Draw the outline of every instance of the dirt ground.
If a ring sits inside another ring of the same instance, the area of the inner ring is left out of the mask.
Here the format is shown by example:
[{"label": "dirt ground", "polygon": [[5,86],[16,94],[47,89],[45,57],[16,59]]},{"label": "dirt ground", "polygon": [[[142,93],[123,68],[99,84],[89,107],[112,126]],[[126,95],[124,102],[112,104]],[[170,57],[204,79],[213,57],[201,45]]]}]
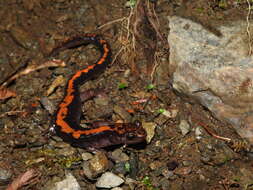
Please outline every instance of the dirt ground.
[{"label": "dirt ground", "polygon": [[[128,155],[132,170],[127,172],[122,172],[116,162],[111,162],[110,170],[122,176],[129,177],[136,180],[133,188],[126,184],[122,185],[122,189],[147,189],[151,190],[160,189],[185,189],[189,190],[204,189],[253,189],[253,154],[242,151],[236,151],[224,141],[220,140],[209,135],[206,130],[197,124],[192,118],[195,114],[214,131],[221,136],[228,137],[239,141],[240,138],[231,127],[213,118],[210,113],[196,102],[173,91],[171,87],[171,74],[168,69],[169,59],[169,45],[166,39],[169,32],[168,15],[176,15],[190,19],[201,24],[208,30],[220,36],[217,26],[227,24],[236,20],[246,20],[249,8],[246,0],[162,0],[144,1],[137,7],[138,2],[122,0],[109,0],[105,1],[93,0],[9,0],[0,2],[0,85],[4,83],[13,76],[28,68],[38,68],[24,75],[20,75],[6,85],[9,91],[0,93],[1,98],[0,111],[0,189],[4,189],[19,175],[32,168],[37,171],[32,180],[24,182],[22,189],[49,189],[50,185],[63,179],[66,171],[71,171],[83,189],[95,189],[95,180],[87,180],[82,170],[82,165],[79,159],[69,161],[69,157],[78,159],[85,150],[70,147],[58,138],[47,134],[52,116],[64,93],[64,86],[68,78],[77,70],[97,60],[98,52],[93,46],[83,47],[77,49],[64,51],[56,58],[67,62],[66,67],[56,66],[48,67],[45,63],[53,58],[47,57],[53,47],[72,36],[89,32],[100,34],[108,41],[112,50],[112,63],[105,73],[83,85],[82,89],[98,88],[103,91],[104,97],[90,100],[85,103],[83,107],[84,117],[82,123],[108,119],[114,121],[121,120],[130,122],[136,119],[156,126],[154,137],[149,144],[127,147],[122,150]],[[177,113],[170,117],[163,112],[172,112]],[[238,143],[242,148],[247,145]],[[44,68],[38,69],[42,64]],[[185,129],[187,134],[182,134]],[[10,94],[9,98],[3,98]],[[114,151],[109,148],[108,152]]]}]

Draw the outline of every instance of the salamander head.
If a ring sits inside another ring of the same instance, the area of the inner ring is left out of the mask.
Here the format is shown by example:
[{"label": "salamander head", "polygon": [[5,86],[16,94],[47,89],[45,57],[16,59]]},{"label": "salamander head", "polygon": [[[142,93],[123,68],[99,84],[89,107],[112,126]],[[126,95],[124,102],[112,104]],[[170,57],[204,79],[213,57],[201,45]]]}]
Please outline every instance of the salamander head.
[{"label": "salamander head", "polygon": [[147,134],[140,121],[137,120],[133,123],[124,123],[117,127],[117,133],[120,134],[121,142],[125,144],[135,144],[143,142],[145,142],[145,141]]}]

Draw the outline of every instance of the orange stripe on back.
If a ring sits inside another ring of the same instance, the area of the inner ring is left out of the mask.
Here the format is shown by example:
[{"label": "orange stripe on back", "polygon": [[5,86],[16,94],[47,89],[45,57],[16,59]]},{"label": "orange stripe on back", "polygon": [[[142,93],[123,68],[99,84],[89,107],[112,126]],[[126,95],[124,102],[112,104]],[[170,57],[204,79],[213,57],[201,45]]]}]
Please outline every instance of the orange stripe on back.
[{"label": "orange stripe on back", "polygon": [[95,129],[85,130],[84,131],[80,130],[73,132],[73,137],[77,139],[82,135],[90,135],[100,133],[106,131],[113,131],[113,129],[109,126],[100,126],[100,127]]},{"label": "orange stripe on back", "polygon": [[[108,56],[110,50],[108,45],[106,41],[102,39],[99,39],[96,34],[87,34],[83,36],[88,38],[79,38],[81,37],[74,38],[64,43],[59,47],[55,48],[57,52],[61,50],[67,49],[72,47],[70,47],[73,43],[73,47],[79,46],[79,45],[86,44],[86,41],[91,42],[89,41],[94,41],[95,45],[100,46],[100,50],[102,46],[102,55],[100,59],[96,63],[76,72],[70,79],[67,84],[66,93],[66,94],[62,101],[59,105],[59,108],[56,114],[56,126],[58,126],[60,130],[56,130],[59,132],[63,133],[72,134],[72,137],[76,139],[80,138],[81,135],[90,135],[100,133],[108,130],[112,131],[112,128],[109,126],[100,126],[99,128],[87,130],[76,130],[70,125],[66,119],[66,118],[70,118],[72,117],[67,114],[70,114],[69,109],[75,109],[69,106],[73,103],[74,99],[75,100],[74,96],[74,92],[79,90],[77,85],[75,83],[75,81],[79,79],[81,76],[86,74],[90,71],[94,69],[96,65],[100,65],[104,63]],[[99,70],[100,68],[104,69],[103,67],[97,67]],[[73,110],[72,111],[71,113],[73,113]]]}]

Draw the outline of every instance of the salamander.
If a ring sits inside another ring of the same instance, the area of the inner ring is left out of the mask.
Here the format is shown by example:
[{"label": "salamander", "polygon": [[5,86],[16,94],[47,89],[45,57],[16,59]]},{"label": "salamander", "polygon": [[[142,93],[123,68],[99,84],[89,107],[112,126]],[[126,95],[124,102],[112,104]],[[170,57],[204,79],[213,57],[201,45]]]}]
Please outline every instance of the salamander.
[{"label": "salamander", "polygon": [[49,56],[55,56],[61,51],[76,48],[85,45],[92,44],[96,46],[101,53],[100,57],[97,62],[86,67],[86,68],[79,70],[71,76],[67,83],[64,97],[60,103],[54,117],[54,124],[53,129],[58,136],[62,138],[65,142],[69,143],[73,146],[87,149],[102,148],[114,145],[125,144],[136,144],[145,141],[146,136],[146,132],[139,121],[136,121],[132,123],[112,123],[102,122],[102,124],[95,126],[90,126],[86,128],[80,126],[81,108],[82,104],[79,87],[89,80],[93,79],[103,72],[111,62],[111,51],[108,44],[101,36],[94,34],[84,34],[82,35],[68,40],[52,50]]}]

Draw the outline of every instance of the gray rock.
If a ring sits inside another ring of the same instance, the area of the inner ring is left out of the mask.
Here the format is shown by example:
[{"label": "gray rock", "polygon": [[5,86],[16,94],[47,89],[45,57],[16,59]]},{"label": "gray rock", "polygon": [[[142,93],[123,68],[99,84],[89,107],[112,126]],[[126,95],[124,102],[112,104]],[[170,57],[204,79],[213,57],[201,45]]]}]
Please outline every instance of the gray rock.
[{"label": "gray rock", "polygon": [[[189,20],[174,16],[169,17],[170,29],[170,33],[168,37],[168,41],[170,45],[170,69],[173,73],[173,88],[182,93],[197,100],[206,107],[219,119],[230,123],[242,137],[246,138],[253,144],[253,90],[252,86],[253,72],[253,57],[249,56],[248,39],[246,31],[247,24],[243,21],[231,23],[229,26],[222,26],[217,29],[223,34],[221,38],[206,30],[200,25]],[[250,31],[253,32],[251,27]]]},{"label": "gray rock", "polygon": [[65,179],[61,181],[56,183],[55,186],[54,190],[79,190],[81,189],[80,186],[77,181],[75,177],[70,173],[66,174],[66,179]]},{"label": "gray rock", "polygon": [[123,182],[124,184],[124,180],[118,176],[110,172],[107,172],[105,173],[100,177],[96,183],[96,187],[101,188],[111,188],[116,187],[122,184]]}]

